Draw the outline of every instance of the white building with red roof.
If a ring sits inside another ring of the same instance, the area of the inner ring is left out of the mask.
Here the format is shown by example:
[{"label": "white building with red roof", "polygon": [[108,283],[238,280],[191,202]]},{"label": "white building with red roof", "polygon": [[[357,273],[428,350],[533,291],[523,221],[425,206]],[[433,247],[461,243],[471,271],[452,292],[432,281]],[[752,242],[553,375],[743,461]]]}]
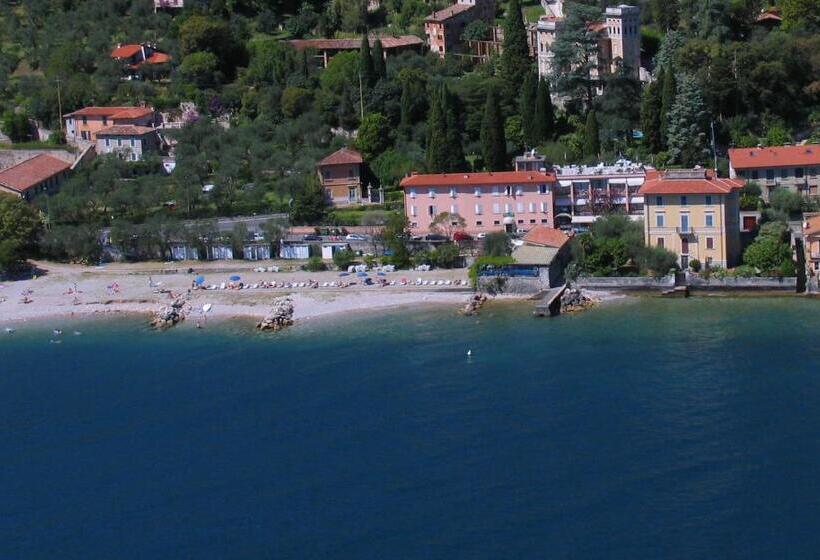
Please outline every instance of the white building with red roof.
[{"label": "white building with red roof", "polygon": [[110,54],[111,58],[120,63],[128,77],[140,79],[143,77],[145,67],[150,67],[157,68],[170,63],[171,59],[170,55],[158,49],[152,43],[137,43],[133,44],[119,44]]},{"label": "white building with red roof", "polygon": [[62,159],[57,158],[47,154],[40,154],[32,158],[25,160],[10,167],[0,170],[0,193],[11,194],[31,201],[37,194],[50,194],[57,192],[65,177],[71,168],[71,164]]},{"label": "white building with red roof", "polygon": [[686,270],[694,259],[706,266],[732,267],[739,263],[740,253],[739,191],[745,185],[743,180],[719,178],[710,170],[697,168],[689,170],[671,170],[664,172],[649,172],[639,192],[644,198],[645,215],[644,219],[645,241],[648,246],[662,247],[674,252],[679,256],[679,266]]},{"label": "white building with red roof", "polygon": [[476,234],[495,231],[524,232],[536,225],[554,226],[554,212],[553,191],[556,181],[556,175],[550,171],[506,171],[502,172],[415,174],[406,177],[400,182],[404,192],[405,211],[413,234],[427,233],[436,215],[442,212],[457,214],[465,219],[467,232]]},{"label": "white building with red roof", "polygon": [[800,145],[742,148],[729,149],[730,177],[757,182],[763,187],[763,198],[768,202],[771,191],[778,188],[787,188],[805,195],[817,196],[820,183],[820,144],[806,144]]}]

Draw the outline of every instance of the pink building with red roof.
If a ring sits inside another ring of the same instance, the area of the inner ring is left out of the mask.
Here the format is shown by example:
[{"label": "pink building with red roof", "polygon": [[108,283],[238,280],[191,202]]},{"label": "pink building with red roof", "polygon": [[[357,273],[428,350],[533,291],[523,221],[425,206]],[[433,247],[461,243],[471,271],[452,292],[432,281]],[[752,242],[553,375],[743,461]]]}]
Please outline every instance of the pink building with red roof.
[{"label": "pink building with red roof", "polygon": [[466,220],[466,232],[474,234],[505,230],[509,232],[526,231],[537,225],[554,226],[553,189],[557,181],[553,172],[531,171],[506,171],[502,172],[424,174],[413,174],[400,181],[404,192],[405,211],[413,234],[427,233],[435,216],[443,211],[458,214]]},{"label": "pink building with red roof", "polygon": [[101,130],[117,125],[129,125],[153,128],[157,123],[157,117],[153,108],[147,107],[87,107],[64,115],[66,139],[70,144],[95,143],[97,139],[97,133]]},{"label": "pink building with red roof", "polygon": [[39,194],[50,194],[57,191],[71,167],[70,163],[47,154],[40,154],[32,158],[25,160],[10,167],[0,170],[0,193],[11,194],[29,200]]},{"label": "pink building with red roof", "polygon": [[750,148],[737,148],[729,150],[730,170],[730,177],[757,182],[761,185],[763,198],[768,202],[771,191],[778,188],[786,188],[810,196],[817,196],[820,183],[820,144],[806,144],[804,145],[760,147]]}]

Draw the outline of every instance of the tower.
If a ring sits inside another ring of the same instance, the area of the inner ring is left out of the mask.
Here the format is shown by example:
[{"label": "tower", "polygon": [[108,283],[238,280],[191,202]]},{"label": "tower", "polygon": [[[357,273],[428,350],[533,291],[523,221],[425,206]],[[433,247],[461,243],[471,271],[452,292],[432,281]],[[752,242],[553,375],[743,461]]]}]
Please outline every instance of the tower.
[{"label": "tower", "polygon": [[630,72],[635,78],[639,78],[640,68],[640,7],[621,4],[616,7],[606,8],[606,30],[610,40],[611,52],[610,71],[614,73],[617,68],[616,60],[620,58],[624,67],[628,68]]}]

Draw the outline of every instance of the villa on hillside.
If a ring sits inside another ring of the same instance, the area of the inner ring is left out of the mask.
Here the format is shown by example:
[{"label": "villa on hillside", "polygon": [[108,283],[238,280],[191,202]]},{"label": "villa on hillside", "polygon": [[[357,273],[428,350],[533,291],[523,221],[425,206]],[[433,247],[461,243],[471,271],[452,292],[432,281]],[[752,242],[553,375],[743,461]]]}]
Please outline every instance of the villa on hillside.
[{"label": "villa on hillside", "polygon": [[404,193],[404,205],[411,231],[415,234],[427,233],[436,215],[441,212],[448,212],[459,215],[465,219],[467,233],[484,233],[504,230],[508,232],[526,231],[535,225],[554,225],[554,213],[553,190],[556,183],[556,175],[550,171],[508,171],[502,172],[419,174],[408,175],[400,182]]},{"label": "villa on hillside", "polygon": [[25,160],[10,167],[0,170],[0,193],[12,194],[30,202],[38,194],[52,194],[57,192],[72,166],[71,164],[64,160],[47,154],[40,154],[32,158]]},{"label": "villa on hillside", "polygon": [[146,154],[160,152],[161,142],[156,129],[149,127],[130,125],[115,125],[99,130],[96,134],[96,152],[101,155],[108,154],[114,154],[128,161],[138,161],[143,159]]},{"label": "villa on hillside", "polygon": [[805,254],[807,268],[815,278],[815,283],[817,277],[820,276],[820,213],[804,213],[803,233]]},{"label": "villa on hillside", "polygon": [[[309,50],[314,52],[314,58],[318,61],[321,68],[326,68],[330,59],[337,54],[344,51],[359,51],[361,47],[361,39],[296,39],[286,41],[298,50]],[[389,36],[379,37],[385,57],[397,55],[407,51],[420,52],[424,44],[423,40],[413,35],[406,35],[397,37]],[[369,41],[371,48],[375,42],[376,37],[370,36]]]},{"label": "villa on hillside", "polygon": [[127,79],[142,79],[145,72],[145,67],[161,68],[161,65],[167,65],[172,60],[170,55],[158,49],[151,43],[142,43],[138,44],[119,44],[110,54],[111,58],[122,65]]},{"label": "villa on hillside", "polygon": [[96,144],[98,132],[109,127],[121,125],[129,125],[154,128],[157,123],[157,116],[152,107],[101,107],[91,106],[64,115],[66,141],[71,144]]},{"label": "villa on hillside", "polygon": [[442,58],[448,54],[463,52],[465,46],[461,36],[466,26],[474,21],[483,20],[491,27],[495,16],[496,5],[494,0],[457,0],[457,2],[443,9],[434,12],[425,19],[425,32],[427,39],[427,43],[429,50]]},{"label": "villa on hillside", "polygon": [[820,144],[807,144],[803,145],[762,147],[729,149],[730,177],[758,182],[762,188],[762,197],[767,203],[772,191],[778,188],[786,188],[804,195],[817,196],[820,183]]},{"label": "villa on hillside", "polygon": [[645,198],[645,241],[648,246],[663,247],[679,255],[679,266],[686,270],[693,258],[707,266],[733,267],[738,263],[740,257],[739,190],[745,185],[742,180],[717,178],[711,170],[697,168],[690,170],[670,170],[662,173],[651,172],[639,192]]},{"label": "villa on hillside", "polygon": [[325,191],[329,201],[336,206],[344,206],[381,203],[383,198],[381,188],[373,187],[373,180],[368,180],[367,167],[361,154],[352,148],[344,147],[326,157],[317,164],[317,171],[321,184]]},{"label": "villa on hillside", "polygon": [[167,11],[182,9],[184,6],[184,0],[154,0],[154,12],[163,11],[169,10]]}]

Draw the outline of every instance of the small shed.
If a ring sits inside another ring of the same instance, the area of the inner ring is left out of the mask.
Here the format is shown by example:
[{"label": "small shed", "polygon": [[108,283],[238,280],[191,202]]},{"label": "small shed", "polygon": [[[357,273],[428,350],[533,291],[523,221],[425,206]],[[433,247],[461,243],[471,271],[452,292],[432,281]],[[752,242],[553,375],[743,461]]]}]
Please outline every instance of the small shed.
[{"label": "small shed", "polygon": [[243,256],[245,260],[255,261],[258,260],[269,260],[271,257],[271,245],[268,243],[263,243],[256,242],[252,243],[246,243],[243,248]]},{"label": "small shed", "polygon": [[308,259],[310,255],[310,249],[309,244],[303,243],[281,243],[279,256],[283,259]]},{"label": "small shed", "polygon": [[185,260],[199,260],[199,254],[197,248],[187,243],[183,243],[172,243],[170,247],[172,260],[178,261]]},{"label": "small shed", "polygon": [[334,254],[339,251],[349,249],[349,243],[340,243],[322,243],[322,259],[328,260],[332,259]]},{"label": "small shed", "polygon": [[212,244],[207,247],[207,252],[208,260],[230,260],[234,258],[232,245],[226,244]]}]

